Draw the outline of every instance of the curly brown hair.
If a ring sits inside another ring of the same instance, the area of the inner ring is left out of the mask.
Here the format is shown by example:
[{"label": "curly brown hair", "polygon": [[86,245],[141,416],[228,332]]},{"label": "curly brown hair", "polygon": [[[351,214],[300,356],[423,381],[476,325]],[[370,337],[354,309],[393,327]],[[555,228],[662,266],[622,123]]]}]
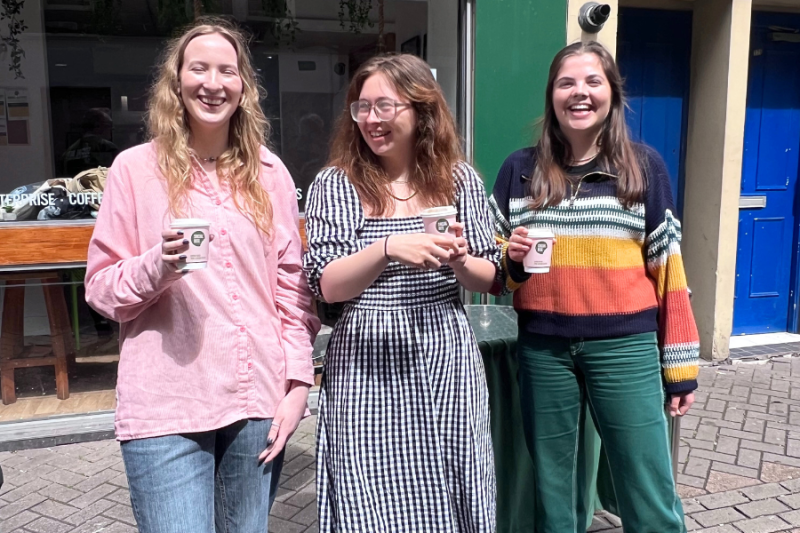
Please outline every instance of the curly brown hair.
[{"label": "curly brown hair", "polygon": [[433,77],[429,65],[418,57],[407,53],[373,57],[360,67],[351,81],[347,94],[345,107],[337,123],[332,143],[329,165],[342,168],[355,187],[362,201],[373,213],[390,217],[394,211],[394,203],[389,193],[389,179],[376,156],[364,140],[357,124],[350,115],[350,104],[358,99],[365,81],[374,74],[381,73],[391,82],[399,94],[411,103],[417,114],[414,170],[409,179],[409,185],[417,194],[422,204],[428,206],[453,204],[456,188],[454,173],[455,165],[464,158],[456,125],[439,85]]}]

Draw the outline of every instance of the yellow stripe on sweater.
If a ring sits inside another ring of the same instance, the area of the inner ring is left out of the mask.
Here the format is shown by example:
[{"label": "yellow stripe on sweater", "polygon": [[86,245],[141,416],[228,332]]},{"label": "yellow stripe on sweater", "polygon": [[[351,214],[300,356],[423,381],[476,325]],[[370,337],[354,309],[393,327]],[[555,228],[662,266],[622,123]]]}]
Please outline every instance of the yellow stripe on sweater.
[{"label": "yellow stripe on sweater", "polygon": [[663,298],[667,292],[686,290],[687,286],[687,282],[681,256],[678,254],[674,254],[669,257],[666,263],[653,268],[650,271],[651,275],[657,282],[657,292],[659,299]]},{"label": "yellow stripe on sweater", "polygon": [[625,269],[645,265],[642,244],[630,239],[619,239],[604,237],[590,237],[558,236],[553,249],[552,265],[556,267],[568,267],[614,269]]},{"label": "yellow stripe on sweater", "polygon": [[686,363],[688,364],[676,367],[666,368],[664,370],[664,377],[667,383],[678,383],[692,380],[696,380],[699,372],[699,366],[695,363]]}]

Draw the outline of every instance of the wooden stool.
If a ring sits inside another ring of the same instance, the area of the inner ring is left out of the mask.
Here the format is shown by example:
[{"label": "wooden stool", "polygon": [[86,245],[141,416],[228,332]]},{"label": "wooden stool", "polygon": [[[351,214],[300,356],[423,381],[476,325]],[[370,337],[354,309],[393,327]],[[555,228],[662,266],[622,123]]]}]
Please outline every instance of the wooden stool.
[{"label": "wooden stool", "polygon": [[[20,273],[0,274],[0,280],[6,282],[0,338],[0,386],[3,404],[7,405],[16,402],[14,369],[44,366],[55,366],[57,397],[62,400],[69,398],[68,369],[75,356],[75,350],[64,293],[61,285],[50,285],[60,281],[57,272],[30,272]],[[26,279],[38,279],[42,282],[50,328],[53,355],[38,357],[20,357],[23,350],[24,332],[24,307],[25,283]]]}]

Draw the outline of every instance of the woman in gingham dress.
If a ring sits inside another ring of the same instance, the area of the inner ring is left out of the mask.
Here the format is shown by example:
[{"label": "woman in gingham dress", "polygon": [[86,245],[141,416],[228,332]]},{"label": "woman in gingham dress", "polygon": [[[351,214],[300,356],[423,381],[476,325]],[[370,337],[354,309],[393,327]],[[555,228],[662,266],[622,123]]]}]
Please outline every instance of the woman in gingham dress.
[{"label": "woman in gingham dress", "polygon": [[[483,184],[472,168],[463,161],[455,124],[427,64],[411,55],[372,58],[353,77],[332,148],[331,166],[318,175],[310,191],[306,209],[308,249],[303,262],[312,290],[327,302],[347,302],[329,343],[319,406],[317,436],[317,480],[320,532],[492,532],[495,526],[495,480],[489,418],[488,397],[481,357],[458,294],[460,285],[474,292],[488,292],[498,279],[499,251],[495,243]],[[443,204],[457,207],[456,236],[424,234],[420,210]]]}]

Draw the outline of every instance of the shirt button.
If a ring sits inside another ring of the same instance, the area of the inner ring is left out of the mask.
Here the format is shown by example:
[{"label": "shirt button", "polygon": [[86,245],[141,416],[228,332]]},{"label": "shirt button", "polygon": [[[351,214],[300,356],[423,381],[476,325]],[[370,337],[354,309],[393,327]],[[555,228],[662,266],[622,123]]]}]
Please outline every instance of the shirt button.
[{"label": "shirt button", "polygon": [[224,229],[220,231],[221,235],[225,235],[227,234],[226,229],[225,231]]},{"label": "shirt button", "polygon": [[230,262],[226,262],[225,266],[228,268],[232,268],[232,263]]},{"label": "shirt button", "polygon": [[221,200],[217,199],[215,202],[217,206],[221,205],[222,201],[221,203]]},{"label": "shirt button", "polygon": [[246,328],[244,327],[240,327],[240,332],[243,332],[243,334],[246,330]]},{"label": "shirt button", "polygon": [[233,294],[232,297],[234,300],[238,300],[238,298],[239,298],[237,294]]}]

